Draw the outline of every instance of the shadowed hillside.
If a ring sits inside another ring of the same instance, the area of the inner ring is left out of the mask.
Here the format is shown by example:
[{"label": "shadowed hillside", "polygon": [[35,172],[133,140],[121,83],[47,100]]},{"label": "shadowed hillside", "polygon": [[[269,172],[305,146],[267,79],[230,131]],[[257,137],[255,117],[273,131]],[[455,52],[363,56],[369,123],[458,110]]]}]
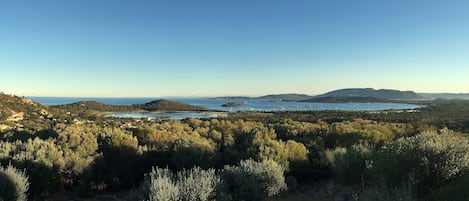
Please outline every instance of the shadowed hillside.
[{"label": "shadowed hillside", "polygon": [[328,96],[324,97],[317,97],[309,99],[303,100],[300,102],[309,102],[328,103],[383,103],[392,102],[389,100],[381,99],[374,97],[370,97],[352,96]]},{"label": "shadowed hillside", "polygon": [[374,97],[379,99],[400,100],[411,100],[426,99],[412,91],[403,91],[386,89],[382,89],[376,90],[372,88],[350,88],[348,89],[342,89],[329,92],[322,95],[317,96],[319,97],[338,96],[342,96],[369,97]]}]

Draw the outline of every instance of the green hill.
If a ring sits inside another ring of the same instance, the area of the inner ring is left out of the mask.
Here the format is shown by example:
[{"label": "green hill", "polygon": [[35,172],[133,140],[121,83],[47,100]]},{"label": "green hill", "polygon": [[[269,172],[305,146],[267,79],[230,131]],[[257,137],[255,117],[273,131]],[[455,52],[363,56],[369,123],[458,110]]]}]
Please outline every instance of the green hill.
[{"label": "green hill", "polygon": [[106,104],[95,101],[79,101],[81,102],[77,102],[68,104],[52,106],[50,107],[59,108],[68,111],[72,112],[79,113],[87,111],[91,111],[110,112],[122,112],[135,110],[136,109],[130,106],[120,105],[116,105]]},{"label": "green hill", "polygon": [[94,101],[82,101],[74,103],[54,106],[51,107],[62,109],[68,111],[72,111],[76,113],[81,113],[89,111],[106,112],[125,112],[146,111],[150,112],[159,111],[167,111],[171,112],[176,111],[207,111],[208,109],[206,108],[195,106],[190,105],[174,101],[166,100],[162,99],[149,102],[144,104],[124,105],[118,105],[106,104]]},{"label": "green hill", "polygon": [[209,109],[202,107],[189,105],[175,101],[166,100],[164,99],[160,99],[162,100],[157,100],[149,102],[150,103],[141,104],[137,104],[130,106],[136,109],[141,109],[147,111],[206,111]]},{"label": "green hill", "polygon": [[0,133],[4,133],[10,131],[26,131],[31,134],[40,130],[47,129],[51,128],[59,119],[64,119],[61,117],[65,114],[60,111],[54,109],[40,104],[32,101],[28,99],[12,95],[0,93]]}]

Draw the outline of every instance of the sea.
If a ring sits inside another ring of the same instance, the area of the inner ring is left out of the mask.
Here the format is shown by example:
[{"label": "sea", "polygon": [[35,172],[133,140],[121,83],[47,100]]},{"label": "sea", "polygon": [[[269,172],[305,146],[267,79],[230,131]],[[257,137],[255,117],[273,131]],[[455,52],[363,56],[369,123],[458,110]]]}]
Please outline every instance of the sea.
[{"label": "sea", "polygon": [[[397,103],[321,103],[299,102],[292,102],[264,99],[220,99],[197,97],[186,97],[142,98],[97,98],[75,97],[27,97],[36,102],[49,106],[67,104],[82,101],[95,101],[107,104],[124,105],[141,104],[160,99],[164,99],[176,101],[191,105],[205,107],[212,110],[228,112],[245,111],[267,112],[284,111],[311,111],[332,110],[355,111],[368,111],[397,110],[412,110],[421,107],[420,105]],[[160,118],[164,117],[172,119],[184,119],[189,117],[196,118],[205,118],[216,117],[217,113],[203,112],[188,112],[166,113],[155,114],[153,113],[120,113],[108,114],[109,117],[138,118]],[[239,107],[223,107],[222,105],[229,102],[233,102],[243,104]]]}]

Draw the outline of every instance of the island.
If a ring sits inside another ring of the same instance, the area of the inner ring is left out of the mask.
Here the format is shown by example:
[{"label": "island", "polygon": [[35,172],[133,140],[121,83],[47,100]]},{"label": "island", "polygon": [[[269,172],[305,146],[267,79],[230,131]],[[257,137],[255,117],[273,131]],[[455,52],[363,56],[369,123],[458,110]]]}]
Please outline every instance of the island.
[{"label": "island", "polygon": [[229,102],[224,104],[220,105],[223,107],[240,107],[244,106],[244,104],[233,102]]}]

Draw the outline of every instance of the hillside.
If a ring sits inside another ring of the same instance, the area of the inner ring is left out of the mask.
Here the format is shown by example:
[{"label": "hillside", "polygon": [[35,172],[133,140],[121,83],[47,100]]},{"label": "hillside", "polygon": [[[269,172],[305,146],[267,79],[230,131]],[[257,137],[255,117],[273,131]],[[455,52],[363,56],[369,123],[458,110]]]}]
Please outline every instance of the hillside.
[{"label": "hillside", "polygon": [[174,101],[166,100],[157,100],[149,102],[144,104],[124,105],[118,105],[106,104],[94,101],[82,101],[74,103],[62,105],[52,106],[53,107],[62,109],[68,111],[72,111],[78,113],[83,113],[88,111],[109,112],[123,112],[140,111],[142,110],[150,112],[157,111],[204,111],[209,110],[206,108],[189,105]]},{"label": "hillside", "polygon": [[314,97],[312,96],[311,96],[303,94],[297,94],[292,93],[288,94],[275,94],[262,96],[257,99],[267,99],[283,101],[300,101],[308,99]]},{"label": "hillside", "polygon": [[131,107],[130,106],[106,104],[95,101],[79,101],[81,102],[77,102],[68,104],[52,106],[50,107],[62,109],[69,111],[77,112],[78,113],[88,111],[115,112],[120,112],[131,111],[135,109]]},{"label": "hillside", "polygon": [[162,100],[157,100],[149,102],[150,103],[141,104],[137,104],[130,106],[136,109],[142,109],[148,111],[206,111],[209,109],[202,107],[189,105],[175,101],[166,100],[164,99],[160,99]]},{"label": "hillside", "polygon": [[397,100],[413,100],[426,99],[412,91],[404,91],[385,89],[381,89],[377,90],[370,88],[350,88],[348,89],[342,89],[333,91],[317,96],[318,97],[338,96],[339,97],[372,97],[380,99]]},{"label": "hillside", "polygon": [[317,97],[304,100],[300,101],[303,102],[308,102],[327,103],[385,103],[390,102],[390,100],[375,98],[377,97],[370,97],[352,96],[327,96],[323,97]]},{"label": "hillside", "polygon": [[[30,99],[22,98],[17,96],[0,93],[0,133],[4,132],[13,131],[29,131],[29,133],[33,133],[37,131],[45,129],[49,129],[63,114],[58,111],[48,107],[32,101]],[[32,129],[30,131],[27,129]]]}]

